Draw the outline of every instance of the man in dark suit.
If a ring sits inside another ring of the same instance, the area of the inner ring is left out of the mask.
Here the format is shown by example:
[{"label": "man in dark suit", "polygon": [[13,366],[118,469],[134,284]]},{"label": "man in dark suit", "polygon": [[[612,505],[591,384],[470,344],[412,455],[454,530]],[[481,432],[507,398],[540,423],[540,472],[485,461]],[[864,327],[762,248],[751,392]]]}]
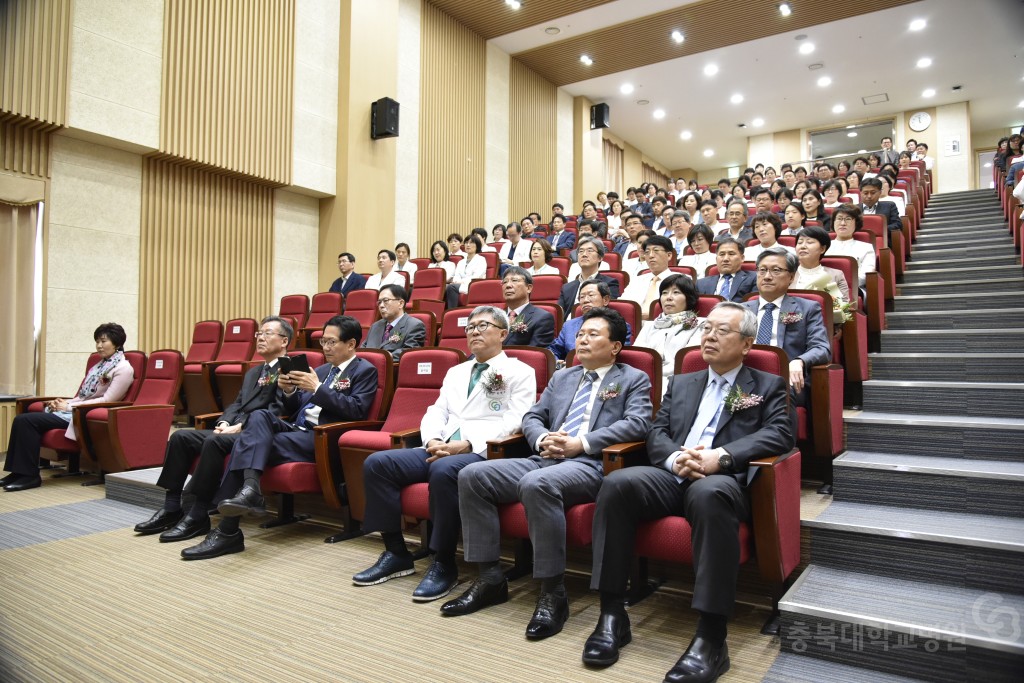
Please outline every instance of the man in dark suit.
[{"label": "man in dark suit", "polygon": [[757,279],[754,273],[742,269],[743,255],[745,247],[743,242],[730,238],[725,238],[716,243],[716,263],[719,274],[698,279],[696,285],[699,294],[723,296],[727,301],[742,302],[746,296],[757,289]]},{"label": "man in dark suit", "polygon": [[554,319],[551,313],[534,306],[528,301],[533,289],[532,277],[528,271],[518,266],[508,268],[502,279],[503,293],[510,324],[509,333],[502,346],[523,345],[527,346],[546,347],[554,341]]},{"label": "man in dark suit", "polygon": [[560,293],[559,303],[565,314],[565,319],[569,319],[578,300],[580,284],[589,279],[598,279],[608,284],[613,300],[619,297],[619,288],[618,281],[608,276],[599,274],[599,269],[606,250],[602,241],[594,237],[581,237],[577,250],[581,272],[579,277],[563,286]]},{"label": "man in dark suit", "polygon": [[[223,516],[218,526],[198,545],[182,550],[182,557],[187,560],[207,559],[244,550],[244,539],[238,523],[242,514],[262,514],[265,510],[259,479],[266,467],[288,461],[309,462],[314,459],[314,427],[319,424],[366,419],[379,387],[376,366],[354,355],[362,335],[361,325],[353,317],[341,315],[332,318],[325,324],[321,343],[327,363],[310,372],[293,371],[279,376],[278,383],[283,393],[283,410],[292,416],[286,421],[269,409],[252,412],[234,447],[220,489],[225,495],[235,491],[234,496],[219,503],[218,510]],[[211,491],[210,481],[204,481],[201,486],[204,491]]]},{"label": "man in dark suit", "polygon": [[584,645],[583,662],[593,666],[608,666],[618,660],[619,649],[632,639],[624,602],[637,523],[670,515],[684,515],[691,525],[695,580],[692,605],[700,614],[697,632],[683,656],[667,674],[665,681],[713,681],[729,668],[727,625],[734,603],[740,551],[739,524],[751,514],[746,488],[754,473],[748,468],[751,460],[789,451],[794,443],[785,382],[781,377],[745,367],[742,362],[754,341],[757,326],[754,314],[733,302],[721,302],[711,311],[703,328],[701,352],[710,369],[673,377],[646,440],[650,466],[624,468],[607,477],[598,495],[594,524],[592,588],[601,590],[601,613],[597,627]]},{"label": "man in dark suit", "polygon": [[402,286],[390,284],[382,286],[378,293],[378,308],[382,317],[373,323],[361,345],[362,348],[379,348],[390,352],[394,361],[398,361],[406,349],[423,347],[426,337],[425,325],[419,320],[405,314],[406,292]]},{"label": "man in dark suit", "polygon": [[[747,226],[748,210],[746,202],[738,198],[732,198],[726,207],[726,213],[727,227],[717,232],[715,238],[716,243],[728,238],[737,239],[741,244],[746,245],[754,236],[752,228]],[[768,195],[770,200],[770,192]]]},{"label": "man in dark suit", "polygon": [[565,230],[566,221],[564,216],[560,214],[554,214],[551,219],[551,233],[545,237],[551,245],[554,252],[557,255],[561,249],[573,249],[576,243],[576,237],[574,233]]},{"label": "man in dark suit", "polygon": [[860,193],[862,211],[864,215],[880,215],[884,217],[889,231],[902,230],[902,221],[899,216],[898,209],[895,203],[890,201],[879,201],[882,190],[882,182],[876,178],[870,178],[861,182]]},{"label": "man in dark suit", "polygon": [[539,402],[524,415],[522,428],[527,442],[537,456],[477,462],[462,470],[459,476],[460,511],[462,516],[465,560],[479,563],[479,577],[463,595],[440,608],[446,616],[464,615],[507,600],[508,585],[499,565],[501,545],[498,506],[521,500],[525,508],[534,552],[534,577],[541,580],[541,594],[525,637],[539,640],[559,633],[568,617],[568,598],[564,583],[566,527],[565,508],[594,500],[603,480],[602,449],[613,444],[644,439],[652,412],[650,379],[644,372],[615,361],[626,340],[626,323],[620,314],[609,308],[592,308],[585,315],[575,351],[582,364],[554,374]]},{"label": "man in dark suit", "polygon": [[894,151],[892,140],[890,136],[885,136],[880,139],[881,150],[879,154],[880,161],[880,165],[891,164],[898,167],[898,152]]},{"label": "man in dark suit", "polygon": [[338,255],[338,268],[341,274],[332,284],[329,291],[339,293],[346,297],[351,290],[361,289],[365,288],[366,278],[361,274],[354,272],[355,267],[356,257],[349,252],[344,252]]},{"label": "man in dark suit", "polygon": [[182,429],[174,432],[169,438],[161,473],[156,485],[166,490],[164,506],[147,521],[137,524],[133,530],[143,535],[163,532],[160,536],[161,543],[184,540],[209,532],[210,524],[208,512],[211,501],[196,501],[186,516],[182,510],[181,497],[192,462],[198,456],[199,460],[194,477],[219,479],[223,471],[223,464],[251,413],[264,408],[280,413],[282,403],[276,380],[279,376],[278,359],[285,354],[294,333],[292,326],[282,318],[271,316],[262,320],[260,330],[257,334],[257,352],[265,362],[248,370],[245,375],[240,393],[217,421],[214,430],[198,430]]},{"label": "man in dark suit", "polygon": [[822,316],[821,306],[817,302],[787,295],[799,264],[796,255],[777,245],[763,251],[757,258],[757,280],[759,297],[742,304],[757,315],[758,325],[756,343],[782,347],[790,360],[790,382],[797,405],[805,405],[807,401],[807,380],[812,366],[829,363],[831,358],[831,345]]}]

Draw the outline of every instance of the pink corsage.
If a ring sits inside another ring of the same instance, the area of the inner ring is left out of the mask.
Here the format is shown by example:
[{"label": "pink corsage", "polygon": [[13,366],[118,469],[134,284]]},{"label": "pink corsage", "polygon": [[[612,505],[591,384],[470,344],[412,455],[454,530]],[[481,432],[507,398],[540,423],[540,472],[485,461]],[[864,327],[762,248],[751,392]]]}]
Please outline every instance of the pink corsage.
[{"label": "pink corsage", "polygon": [[110,383],[111,379],[111,377],[109,373],[103,373],[99,378],[99,383],[102,384],[106,384]]},{"label": "pink corsage", "polygon": [[401,342],[403,338],[402,334],[396,333],[390,336],[387,340],[386,343],[392,344]]},{"label": "pink corsage", "polygon": [[349,389],[351,386],[351,380],[347,377],[338,377],[332,385],[331,388],[337,391],[343,391]]},{"label": "pink corsage", "polygon": [[803,320],[803,315],[799,312],[786,312],[782,314],[781,320],[782,324],[787,325],[794,324]]},{"label": "pink corsage", "polygon": [[510,327],[510,331],[515,334],[523,334],[528,332],[528,324],[524,321],[515,321]]},{"label": "pink corsage", "polygon": [[728,394],[725,399],[725,406],[729,409],[730,413],[735,413],[738,411],[747,409],[761,404],[765,398],[761,395],[744,393],[739,387],[734,385]]},{"label": "pink corsage", "polygon": [[262,387],[265,386],[275,384],[277,381],[279,376],[279,372],[274,372],[262,377],[258,381],[258,386]]},{"label": "pink corsage", "polygon": [[602,401],[607,401],[616,398],[620,394],[620,384],[614,383],[599,392],[598,397]]}]

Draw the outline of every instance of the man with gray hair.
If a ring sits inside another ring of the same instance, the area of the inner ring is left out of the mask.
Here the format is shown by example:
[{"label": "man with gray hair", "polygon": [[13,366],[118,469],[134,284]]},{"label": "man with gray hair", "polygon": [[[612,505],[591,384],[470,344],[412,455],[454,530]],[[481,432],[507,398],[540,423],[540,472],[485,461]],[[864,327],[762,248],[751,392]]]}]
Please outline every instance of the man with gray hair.
[{"label": "man with gray hair", "polygon": [[509,334],[504,341],[503,346],[514,346],[521,345],[541,347],[548,347],[554,339],[554,318],[552,314],[531,304],[529,299],[533,289],[533,277],[527,270],[519,266],[514,266],[507,269],[502,277],[503,298],[506,304],[509,321]]},{"label": "man with gray hair", "polygon": [[618,298],[619,294],[619,288],[618,281],[608,276],[599,274],[599,269],[606,251],[603,241],[595,237],[580,237],[577,250],[580,273],[578,278],[571,281],[562,287],[559,303],[565,314],[566,319],[571,318],[576,304],[579,298],[580,283],[590,279],[598,279],[608,284],[613,299]]},{"label": "man with gray hair", "polygon": [[502,438],[520,429],[523,416],[536,401],[536,375],[529,366],[504,354],[502,344],[509,332],[508,317],[504,311],[490,306],[479,306],[473,310],[465,329],[472,359],[451,368],[446,374],[438,399],[424,414],[419,428],[423,447],[380,451],[370,456],[364,463],[363,471],[366,505],[363,527],[367,532],[380,531],[385,548],[375,564],[353,576],[354,585],[368,586],[415,573],[414,559],[406,546],[402,532],[401,491],[405,486],[428,481],[432,527],[429,548],[434,554],[434,561],[413,594],[414,601],[432,601],[447,595],[459,582],[455,554],[461,522],[459,513],[458,474],[463,467],[485,459],[488,440]]}]

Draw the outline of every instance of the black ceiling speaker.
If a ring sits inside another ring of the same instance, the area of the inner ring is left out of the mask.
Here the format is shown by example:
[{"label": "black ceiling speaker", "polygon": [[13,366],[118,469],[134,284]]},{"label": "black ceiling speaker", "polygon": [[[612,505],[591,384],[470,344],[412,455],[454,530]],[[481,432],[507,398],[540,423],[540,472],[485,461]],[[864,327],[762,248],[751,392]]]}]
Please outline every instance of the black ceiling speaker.
[{"label": "black ceiling speaker", "polygon": [[610,109],[607,103],[594,104],[591,108],[591,129],[610,128]]},{"label": "black ceiling speaker", "polygon": [[399,102],[386,97],[372,103],[371,108],[371,139],[395,137],[399,136]]}]

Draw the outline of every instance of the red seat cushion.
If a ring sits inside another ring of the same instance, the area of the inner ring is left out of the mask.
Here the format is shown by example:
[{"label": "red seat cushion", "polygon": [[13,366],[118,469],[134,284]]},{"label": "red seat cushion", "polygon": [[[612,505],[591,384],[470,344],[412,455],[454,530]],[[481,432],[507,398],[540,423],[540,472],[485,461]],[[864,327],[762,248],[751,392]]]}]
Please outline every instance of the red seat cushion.
[{"label": "red seat cushion", "polygon": [[429,519],[429,485],[426,483],[416,483],[402,489],[401,495],[402,513],[420,519]]},{"label": "red seat cushion", "polygon": [[66,438],[63,430],[54,429],[46,432],[41,441],[41,446],[53,449],[59,452],[70,453],[74,453],[79,451],[79,447],[77,442]]},{"label": "red seat cushion", "polygon": [[373,451],[374,452],[391,449],[391,436],[390,432],[384,432],[360,430],[353,430],[343,433],[338,439],[339,448],[355,448]]},{"label": "red seat cushion", "polygon": [[194,373],[198,374],[202,372],[202,365],[198,364],[186,364],[184,367],[184,373]]},{"label": "red seat cushion", "polygon": [[806,408],[798,407],[797,410],[797,441],[805,441],[810,438],[807,418],[808,414]]},{"label": "red seat cushion", "polygon": [[104,421],[104,422],[108,420],[108,409],[104,408],[98,408],[90,411],[87,415],[87,419],[91,421]]},{"label": "red seat cushion", "polygon": [[[669,516],[639,524],[634,548],[637,555],[649,558],[680,563],[692,564],[691,527],[685,518],[677,516]],[[739,528],[740,548],[740,564],[745,563],[753,554],[753,538],[751,529],[748,523],[741,523]]]},{"label": "red seat cushion", "polygon": [[262,476],[260,482],[264,490],[286,493],[305,493],[318,494],[322,492],[315,463],[305,462],[287,462],[267,469]]}]

